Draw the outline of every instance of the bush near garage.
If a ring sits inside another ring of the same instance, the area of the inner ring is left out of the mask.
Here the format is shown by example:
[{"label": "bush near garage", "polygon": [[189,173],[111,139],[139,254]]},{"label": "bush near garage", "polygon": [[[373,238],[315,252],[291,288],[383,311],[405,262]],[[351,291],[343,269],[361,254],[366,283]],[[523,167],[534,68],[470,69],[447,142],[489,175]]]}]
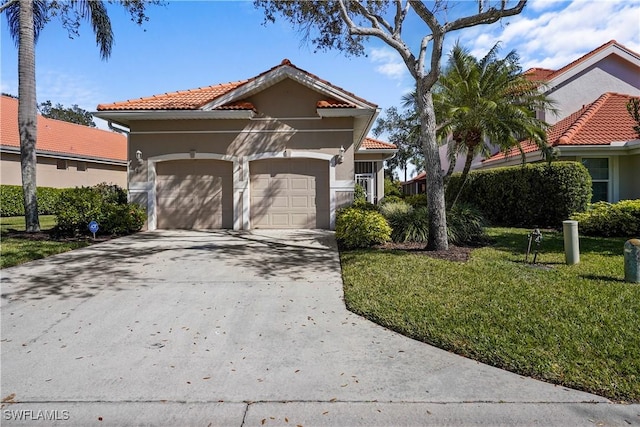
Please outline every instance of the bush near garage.
[{"label": "bush near garage", "polygon": [[139,231],[143,226],[145,218],[145,210],[135,204],[128,203],[125,190],[115,185],[100,184],[92,187],[81,187],[65,189],[60,196],[55,211],[57,221],[56,232],[63,235],[75,235],[88,233],[88,224],[92,221],[96,221],[100,227],[98,234],[117,235],[124,235]]},{"label": "bush near garage", "polygon": [[390,240],[391,229],[384,217],[375,210],[359,208],[355,205],[340,210],[337,214],[335,235],[338,242],[343,248],[347,249],[364,248],[383,243]]},{"label": "bush near garage", "polygon": [[613,204],[605,202],[600,202],[590,205],[585,212],[575,214],[570,218],[579,222],[578,226],[580,234],[599,237],[619,237],[640,238],[640,199],[635,200],[625,200]]},{"label": "bush near garage", "polygon": [[[24,209],[23,194],[22,186],[12,185],[0,185],[0,216],[4,217],[19,216],[25,215]],[[50,215],[54,213],[55,207],[59,196],[63,189],[47,187],[37,187],[38,211],[38,215]]]},{"label": "bush near garage", "polygon": [[[477,207],[492,225],[525,227],[529,228],[546,226],[558,227],[574,213],[585,211],[591,199],[591,178],[586,168],[580,162],[561,162],[529,164],[520,166],[471,171],[457,203],[466,203]],[[447,200],[451,199],[460,184],[460,174],[453,174],[447,187]]]},{"label": "bush near garage", "polygon": [[404,197],[404,201],[415,208],[420,207],[427,207],[428,203],[426,194],[410,194],[412,195],[407,195]]}]

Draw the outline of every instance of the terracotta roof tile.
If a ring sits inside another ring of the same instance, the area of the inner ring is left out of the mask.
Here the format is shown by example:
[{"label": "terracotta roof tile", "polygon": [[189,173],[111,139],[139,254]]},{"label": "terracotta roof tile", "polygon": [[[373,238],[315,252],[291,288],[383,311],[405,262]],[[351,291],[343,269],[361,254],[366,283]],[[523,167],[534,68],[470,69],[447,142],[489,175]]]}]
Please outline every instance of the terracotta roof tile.
[{"label": "terracotta roof tile", "polygon": [[[291,67],[305,74],[313,79],[345,93],[358,100],[375,108],[377,105],[363,99],[350,92],[293,65],[288,59],[284,59],[280,64],[250,79],[204,87],[196,89],[179,91],[125,101],[98,105],[97,110],[102,111],[135,110],[196,110],[201,108],[207,104],[241,86],[257,79],[281,67]],[[327,107],[334,107],[337,105],[327,105]],[[332,99],[327,101],[331,103]],[[341,105],[342,108],[347,105]]]},{"label": "terracotta roof tile", "polygon": [[554,70],[542,68],[532,68],[522,73],[526,78],[532,81],[544,81],[548,80],[549,75],[553,74],[556,71]]},{"label": "terracotta roof tile", "polygon": [[413,178],[407,181],[402,183],[404,185],[412,183],[418,181],[426,179],[426,172],[424,171],[422,172],[421,172]]},{"label": "terracotta roof tile", "polygon": [[216,108],[218,110],[249,110],[256,111],[255,107],[251,102],[245,101],[238,101],[236,102],[231,102]]},{"label": "terracotta roof tile", "polygon": [[334,99],[329,99],[325,100],[321,100],[317,102],[317,108],[355,108],[357,107],[353,104],[349,103],[345,103]]},{"label": "terracotta roof tile", "polygon": [[[548,130],[547,142],[552,146],[603,145],[609,145],[614,142],[620,142],[633,140],[638,138],[633,129],[635,123],[626,109],[626,105],[633,96],[609,92],[602,95],[594,102],[584,106],[579,110],[559,121]],[[512,148],[506,153],[498,153],[487,160],[497,160],[520,154],[517,148]],[[522,146],[525,153],[537,151],[537,146],[530,142],[524,142]]]},{"label": "terracotta roof tile", "polygon": [[[36,149],[38,153],[44,152],[48,153],[97,159],[127,161],[127,140],[125,136],[117,133],[47,118],[38,114],[37,127],[37,136]],[[17,121],[18,109],[18,100],[7,96],[2,96],[0,107],[2,113],[0,118],[1,126],[0,131],[1,139],[0,144],[4,146],[20,148],[20,140]]]},{"label": "terracotta roof tile", "polygon": [[368,149],[397,149],[396,145],[371,138],[367,137],[368,138],[365,138],[361,146],[361,148]]}]

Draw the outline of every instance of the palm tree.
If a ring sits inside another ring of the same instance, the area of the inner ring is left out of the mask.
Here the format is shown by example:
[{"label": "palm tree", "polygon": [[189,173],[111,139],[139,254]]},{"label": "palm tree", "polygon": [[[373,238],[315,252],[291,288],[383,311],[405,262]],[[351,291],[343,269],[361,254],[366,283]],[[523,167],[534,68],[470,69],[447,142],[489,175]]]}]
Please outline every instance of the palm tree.
[{"label": "palm tree", "polygon": [[[36,156],[37,116],[35,61],[35,43],[39,32],[48,20],[48,3],[44,0],[11,0],[0,5],[0,12],[6,12],[10,34],[18,46],[19,89],[18,123],[20,136],[21,168],[25,213],[26,232],[36,232],[40,230],[36,192],[36,172],[37,160]],[[110,56],[113,39],[110,21],[103,1],[78,0],[67,3],[57,4],[61,14],[67,14],[72,7],[81,19],[90,19],[103,60]]]},{"label": "palm tree", "polygon": [[449,206],[455,204],[467,179],[474,157],[481,154],[486,156],[490,154],[490,144],[499,147],[503,152],[517,146],[525,158],[519,143],[525,140],[531,141],[545,150],[547,124],[536,117],[536,111],[544,109],[553,110],[553,103],[539,89],[539,82],[530,81],[522,73],[517,53],[512,51],[502,59],[498,58],[499,43],[495,45],[484,58],[478,60],[457,43],[453,48],[434,92],[434,107],[440,124],[438,132],[441,138],[448,141],[449,156],[454,162],[458,155],[465,155],[465,162],[459,186]]}]

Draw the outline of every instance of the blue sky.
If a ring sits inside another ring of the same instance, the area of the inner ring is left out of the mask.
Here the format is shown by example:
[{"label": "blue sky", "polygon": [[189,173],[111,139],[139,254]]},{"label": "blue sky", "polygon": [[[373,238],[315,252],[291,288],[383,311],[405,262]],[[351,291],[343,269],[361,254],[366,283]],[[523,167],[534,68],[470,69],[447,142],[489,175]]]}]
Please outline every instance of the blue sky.
[{"label": "blue sky", "polygon": [[[263,26],[263,11],[255,9],[251,1],[169,1],[166,5],[148,8],[149,21],[138,28],[121,7],[115,6],[109,8],[115,35],[115,43],[110,60],[102,61],[89,25],[83,21],[79,37],[71,40],[59,21],[52,20],[41,33],[36,52],[37,88],[38,102],[49,100],[69,106],[76,104],[92,112],[100,104],[249,78],[271,68],[287,57],[295,65],[379,105],[382,109],[399,105],[401,97],[414,83],[397,53],[374,38],[366,43],[366,57],[350,58],[337,51],[314,53],[313,46],[302,44],[300,34],[284,20]],[[445,53],[457,39],[477,56],[482,56],[499,40],[502,44],[504,54],[513,49],[518,51],[524,69],[537,66],[555,69],[563,66],[591,50],[613,39],[640,53],[640,2],[625,0],[530,0],[523,14],[489,26],[480,26],[447,35]],[[1,92],[17,94],[17,50],[7,31],[6,18],[1,18]],[[404,35],[412,46],[417,46],[427,27],[414,17],[406,23]],[[451,18],[476,3],[464,0],[447,12]]]}]

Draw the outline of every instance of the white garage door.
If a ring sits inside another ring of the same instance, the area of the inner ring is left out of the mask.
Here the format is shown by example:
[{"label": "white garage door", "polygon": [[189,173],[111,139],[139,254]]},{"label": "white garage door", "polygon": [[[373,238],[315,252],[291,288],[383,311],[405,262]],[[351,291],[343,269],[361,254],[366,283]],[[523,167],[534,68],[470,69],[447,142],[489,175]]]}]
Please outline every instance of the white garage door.
[{"label": "white garage door", "polygon": [[233,192],[232,163],[218,160],[176,160],[156,163],[156,172],[157,227],[161,229],[206,229],[233,228]]},{"label": "white garage door", "polygon": [[270,159],[250,162],[251,189],[251,228],[304,228],[308,229],[319,228],[329,229],[329,195],[328,162],[314,159]]}]

